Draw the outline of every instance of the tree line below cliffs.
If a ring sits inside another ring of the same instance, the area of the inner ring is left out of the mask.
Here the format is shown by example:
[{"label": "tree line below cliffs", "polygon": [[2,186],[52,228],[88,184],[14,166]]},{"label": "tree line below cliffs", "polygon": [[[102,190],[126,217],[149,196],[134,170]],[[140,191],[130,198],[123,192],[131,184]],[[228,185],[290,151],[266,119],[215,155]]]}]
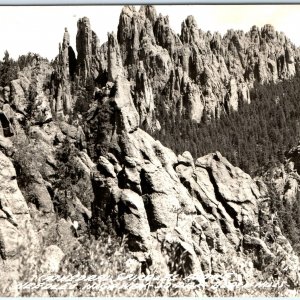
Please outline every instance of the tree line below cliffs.
[{"label": "tree line below cliffs", "polygon": [[169,147],[178,154],[182,153],[187,150],[191,152],[194,158],[199,157],[211,152],[219,151],[234,165],[239,167],[243,170],[252,175],[256,175],[274,163],[283,161],[285,152],[291,148],[300,139],[300,77],[295,78],[277,83],[261,84],[255,84],[251,92],[251,104],[239,103],[239,111],[232,111],[228,114],[223,114],[220,119],[214,121],[208,124],[197,124],[188,119],[173,117],[166,114],[161,105],[157,107],[158,118],[161,122],[162,130],[154,133],[154,137],[162,142],[165,146]]},{"label": "tree line below cliffs", "polygon": [[[223,114],[221,118],[208,124],[197,124],[188,119],[169,116],[159,105],[157,108],[157,112],[162,128],[159,132],[152,133],[156,139],[160,140],[164,145],[172,149],[175,153],[180,154],[188,149],[195,159],[211,152],[219,151],[234,165],[239,167],[252,176],[261,175],[274,166],[285,161],[285,155],[300,139],[300,77],[275,83],[263,84],[255,83],[251,93],[251,104],[239,103],[239,111],[232,111],[228,114]],[[296,253],[300,256],[300,192],[298,191],[296,200],[293,204],[283,202],[273,186],[268,184],[268,189],[270,194],[272,210],[278,213],[280,227],[284,234],[290,241]]]}]

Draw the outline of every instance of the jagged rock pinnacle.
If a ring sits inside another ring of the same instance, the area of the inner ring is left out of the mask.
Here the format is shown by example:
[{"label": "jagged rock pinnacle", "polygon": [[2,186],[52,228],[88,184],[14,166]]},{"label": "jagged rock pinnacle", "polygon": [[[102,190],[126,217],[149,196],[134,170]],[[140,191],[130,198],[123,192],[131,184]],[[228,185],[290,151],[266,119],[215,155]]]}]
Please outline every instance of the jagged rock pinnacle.
[{"label": "jagged rock pinnacle", "polygon": [[63,46],[65,47],[69,47],[70,43],[70,36],[68,31],[66,27],[65,30],[63,40]]},{"label": "jagged rock pinnacle", "polygon": [[78,29],[76,37],[76,47],[78,55],[77,58],[79,75],[83,77],[84,80],[89,76],[91,68],[92,46],[92,32],[89,19],[86,17],[82,17],[84,18],[79,19],[77,23],[77,27]]},{"label": "jagged rock pinnacle", "polygon": [[108,33],[108,80],[114,82],[117,78],[119,76],[124,76],[124,71],[123,67],[122,62],[119,45],[117,39],[116,35],[113,33]]}]

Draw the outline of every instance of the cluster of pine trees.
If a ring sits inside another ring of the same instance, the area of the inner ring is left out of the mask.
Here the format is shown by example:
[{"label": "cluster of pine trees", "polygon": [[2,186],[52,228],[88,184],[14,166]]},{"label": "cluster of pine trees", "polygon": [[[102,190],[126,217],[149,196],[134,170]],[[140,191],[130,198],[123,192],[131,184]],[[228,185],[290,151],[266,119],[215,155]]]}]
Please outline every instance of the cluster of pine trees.
[{"label": "cluster of pine trees", "polygon": [[[21,55],[17,60],[12,59],[10,56],[8,51],[6,50],[3,57],[2,62],[0,59],[0,86],[5,87],[5,86],[9,86],[11,81],[18,78],[18,72],[23,70],[26,66],[30,65],[33,61],[41,58],[38,54],[30,52],[25,55]],[[47,60],[48,59],[42,58],[43,60]]]},{"label": "cluster of pine trees", "polygon": [[18,66],[17,62],[16,62],[11,58],[10,57],[8,51],[5,51],[4,58],[3,56],[3,61],[0,61],[0,86],[4,87],[5,86],[9,86],[11,80],[13,80],[17,78]]},{"label": "cluster of pine trees", "polygon": [[234,165],[253,175],[259,171],[264,167],[268,167],[272,164],[278,162],[283,161],[285,152],[297,143],[300,137],[300,77],[295,78],[277,83],[273,83],[262,85],[256,83],[251,91],[251,104],[240,103],[238,111],[227,114],[223,114],[221,118],[208,124],[197,124],[188,119],[169,116],[166,115],[162,108],[158,107],[157,114],[162,126],[162,130],[158,132],[154,133],[154,137],[159,140],[179,154],[187,150],[191,152],[194,158],[196,158],[218,150],[224,156]]}]

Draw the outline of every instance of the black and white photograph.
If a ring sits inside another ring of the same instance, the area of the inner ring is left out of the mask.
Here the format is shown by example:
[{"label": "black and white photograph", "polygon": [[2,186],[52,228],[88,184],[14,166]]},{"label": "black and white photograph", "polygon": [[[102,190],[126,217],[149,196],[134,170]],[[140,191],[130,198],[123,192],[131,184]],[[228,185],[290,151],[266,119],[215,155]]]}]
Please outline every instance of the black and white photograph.
[{"label": "black and white photograph", "polygon": [[295,297],[300,295],[300,4],[148,4],[90,5],[0,5],[0,297]]}]

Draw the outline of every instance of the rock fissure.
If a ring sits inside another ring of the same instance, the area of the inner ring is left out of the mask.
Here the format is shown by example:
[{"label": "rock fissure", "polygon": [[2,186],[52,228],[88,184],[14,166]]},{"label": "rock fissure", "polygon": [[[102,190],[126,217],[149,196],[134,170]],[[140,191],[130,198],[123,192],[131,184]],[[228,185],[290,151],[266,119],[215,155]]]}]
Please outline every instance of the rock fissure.
[{"label": "rock fissure", "polygon": [[238,228],[239,228],[240,223],[238,219],[237,220],[237,215],[236,211],[232,208],[230,206],[227,201],[227,199],[224,199],[222,195],[219,191],[219,189],[212,172],[208,167],[206,170],[207,171],[211,182],[214,188],[214,190],[216,197],[221,203],[222,207],[226,208],[225,209],[225,210],[232,219],[235,227]]}]

